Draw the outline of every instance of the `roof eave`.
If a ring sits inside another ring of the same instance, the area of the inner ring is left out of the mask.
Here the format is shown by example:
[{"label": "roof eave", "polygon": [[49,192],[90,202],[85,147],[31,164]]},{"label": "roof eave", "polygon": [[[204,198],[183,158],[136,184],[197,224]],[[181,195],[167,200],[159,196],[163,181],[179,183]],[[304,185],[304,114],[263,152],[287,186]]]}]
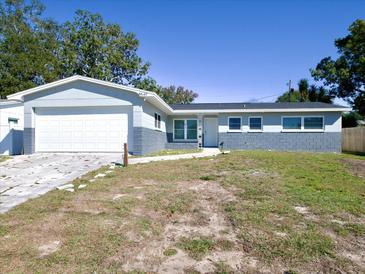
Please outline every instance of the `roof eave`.
[{"label": "roof eave", "polygon": [[279,109],[207,109],[185,110],[174,110],[173,113],[176,114],[186,114],[207,113],[259,113],[280,112],[344,112],[351,111],[351,108],[299,108],[287,109],[281,108]]}]

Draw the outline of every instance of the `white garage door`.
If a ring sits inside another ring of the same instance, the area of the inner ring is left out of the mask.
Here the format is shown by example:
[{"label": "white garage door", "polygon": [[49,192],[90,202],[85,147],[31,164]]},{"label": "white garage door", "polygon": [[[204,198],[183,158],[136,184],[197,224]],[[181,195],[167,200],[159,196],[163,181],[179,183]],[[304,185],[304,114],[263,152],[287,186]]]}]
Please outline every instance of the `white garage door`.
[{"label": "white garage door", "polygon": [[37,108],[35,111],[35,148],[36,152],[121,152],[123,149],[123,143],[127,142],[128,130],[128,114],[120,107],[81,107],[77,108]]}]

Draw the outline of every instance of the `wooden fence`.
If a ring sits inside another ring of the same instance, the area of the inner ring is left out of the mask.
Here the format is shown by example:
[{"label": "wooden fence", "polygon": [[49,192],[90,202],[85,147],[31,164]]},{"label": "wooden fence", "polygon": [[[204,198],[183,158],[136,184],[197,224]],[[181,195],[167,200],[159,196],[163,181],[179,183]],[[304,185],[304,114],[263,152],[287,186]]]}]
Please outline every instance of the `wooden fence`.
[{"label": "wooden fence", "polygon": [[342,149],[343,151],[356,152],[365,153],[365,127],[357,127],[353,128],[343,128],[342,131]]}]

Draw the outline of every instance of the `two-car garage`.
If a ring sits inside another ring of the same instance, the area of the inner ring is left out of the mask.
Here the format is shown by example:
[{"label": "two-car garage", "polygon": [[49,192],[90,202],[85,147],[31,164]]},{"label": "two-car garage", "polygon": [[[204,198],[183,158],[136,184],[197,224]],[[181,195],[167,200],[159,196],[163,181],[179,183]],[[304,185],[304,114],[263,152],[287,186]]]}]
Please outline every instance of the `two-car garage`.
[{"label": "two-car garage", "polygon": [[35,108],[35,152],[121,152],[123,149],[123,144],[127,142],[128,138],[128,112],[121,106],[99,106],[95,107],[65,107],[59,108],[55,107],[49,108],[45,107],[39,108]]}]

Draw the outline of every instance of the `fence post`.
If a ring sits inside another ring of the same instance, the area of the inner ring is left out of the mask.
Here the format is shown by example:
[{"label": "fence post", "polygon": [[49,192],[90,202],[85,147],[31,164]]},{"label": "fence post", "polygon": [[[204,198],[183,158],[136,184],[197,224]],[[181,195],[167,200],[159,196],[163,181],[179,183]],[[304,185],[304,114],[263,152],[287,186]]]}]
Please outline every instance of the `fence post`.
[{"label": "fence post", "polygon": [[128,144],[126,143],[124,143],[124,153],[123,157],[124,157],[123,163],[126,168],[128,165]]}]

